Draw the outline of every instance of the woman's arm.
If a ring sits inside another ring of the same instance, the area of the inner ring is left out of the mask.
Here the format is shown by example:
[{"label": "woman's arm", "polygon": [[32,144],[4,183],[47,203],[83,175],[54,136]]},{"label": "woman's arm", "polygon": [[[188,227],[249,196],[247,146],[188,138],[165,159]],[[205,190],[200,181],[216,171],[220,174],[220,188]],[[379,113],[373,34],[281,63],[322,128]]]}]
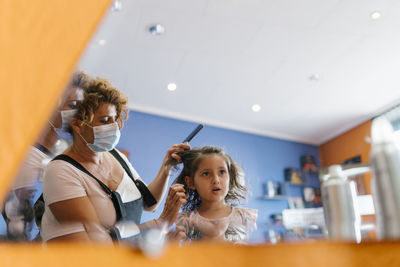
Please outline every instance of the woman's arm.
[{"label": "woman's arm", "polygon": [[182,144],[176,144],[168,149],[166,155],[163,160],[162,164],[156,176],[152,182],[148,186],[150,191],[158,203],[150,207],[145,206],[144,209],[148,211],[155,211],[158,207],[166,191],[171,170],[172,166],[170,163],[171,159],[175,159],[178,164],[181,160],[180,156],[175,153],[190,149],[190,145],[187,143]]},{"label": "woman's arm", "polygon": [[[157,228],[163,231],[167,230],[173,223],[177,221],[179,210],[181,205],[186,203],[186,195],[182,184],[176,184],[171,186],[167,197],[165,206],[163,211],[159,218],[144,223],[138,226],[140,229]],[[175,229],[167,233],[168,240],[173,241],[178,241],[186,239],[186,228],[182,225],[178,225],[178,221]]]},{"label": "woman's arm", "polygon": [[82,223],[85,229],[85,232],[76,233],[51,239],[55,241],[60,240],[88,241],[95,242],[108,243],[112,244],[112,240],[106,229],[102,227],[98,218],[95,210],[87,196],[60,201],[50,204],[49,207],[52,213],[59,223]]}]

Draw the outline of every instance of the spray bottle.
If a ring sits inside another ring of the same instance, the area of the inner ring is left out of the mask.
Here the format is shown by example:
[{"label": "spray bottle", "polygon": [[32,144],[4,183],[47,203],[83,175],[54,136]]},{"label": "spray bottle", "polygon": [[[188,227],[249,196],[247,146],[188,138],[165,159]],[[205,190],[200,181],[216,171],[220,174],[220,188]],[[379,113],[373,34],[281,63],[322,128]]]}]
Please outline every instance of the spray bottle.
[{"label": "spray bottle", "polygon": [[371,163],[373,171],[373,177],[371,184],[372,193],[376,212],[377,224],[377,236],[379,240],[388,239],[400,239],[400,153],[398,147],[396,146],[393,134],[393,129],[389,121],[382,117],[374,120],[372,124],[372,136]]},{"label": "spray bottle", "polygon": [[340,165],[333,165],[329,167],[329,179],[322,184],[321,190],[323,201],[324,214],[328,232],[329,238],[333,240],[355,242],[359,243],[361,240],[361,230],[360,232],[361,219],[358,207],[356,186],[354,181],[348,181],[346,176],[344,174]]}]

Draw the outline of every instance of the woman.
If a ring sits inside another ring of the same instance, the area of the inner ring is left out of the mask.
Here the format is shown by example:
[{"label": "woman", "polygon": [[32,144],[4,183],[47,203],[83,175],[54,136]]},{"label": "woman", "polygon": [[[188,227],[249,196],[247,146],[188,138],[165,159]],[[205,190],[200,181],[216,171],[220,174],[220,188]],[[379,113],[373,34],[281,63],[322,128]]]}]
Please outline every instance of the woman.
[{"label": "woman", "polygon": [[[65,152],[63,156],[50,162],[46,169],[43,186],[44,198],[46,205],[42,221],[42,237],[44,241],[90,241],[111,242],[110,230],[123,225],[120,221],[132,220],[139,224],[142,210],[154,211],[158,205],[165,193],[171,168],[170,162],[174,159],[180,162],[180,158],[176,153],[191,148],[188,144],[174,145],[168,150],[158,174],[147,188],[142,181],[125,156],[114,149],[120,137],[119,129],[123,127],[123,120],[127,119],[126,99],[122,98],[119,91],[111,86],[109,82],[98,78],[89,87],[85,93],[84,99],[79,105],[77,114],[71,121],[73,143]],[[175,221],[181,204],[186,202],[182,186],[173,186],[170,190],[164,210],[159,219],[148,222],[138,227],[155,227],[164,222],[171,224]],[[126,218],[122,214],[115,202],[117,198],[111,192],[118,192],[120,202],[133,204],[126,207]],[[123,230],[133,235],[139,231],[137,229]]]}]

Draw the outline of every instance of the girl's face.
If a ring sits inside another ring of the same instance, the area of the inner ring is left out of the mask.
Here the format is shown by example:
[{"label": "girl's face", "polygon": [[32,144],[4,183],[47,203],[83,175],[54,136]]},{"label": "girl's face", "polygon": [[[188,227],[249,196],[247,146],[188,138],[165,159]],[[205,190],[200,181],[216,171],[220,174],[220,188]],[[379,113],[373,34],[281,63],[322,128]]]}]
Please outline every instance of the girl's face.
[{"label": "girl's face", "polygon": [[224,201],[229,189],[229,181],[230,179],[227,165],[225,160],[222,156],[214,154],[206,157],[199,162],[198,168],[194,175],[194,179],[188,179],[187,183],[190,189],[196,189],[202,200],[203,201],[213,202],[220,201]]}]

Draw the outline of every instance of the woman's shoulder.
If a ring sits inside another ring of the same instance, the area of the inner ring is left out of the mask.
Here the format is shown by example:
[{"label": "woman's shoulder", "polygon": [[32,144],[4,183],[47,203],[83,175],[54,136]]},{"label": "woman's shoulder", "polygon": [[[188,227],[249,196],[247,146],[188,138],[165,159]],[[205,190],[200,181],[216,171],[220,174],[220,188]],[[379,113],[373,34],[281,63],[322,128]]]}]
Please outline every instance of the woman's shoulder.
[{"label": "woman's shoulder", "polygon": [[116,148],[113,149],[120,155],[120,156],[125,162],[129,162],[129,160],[126,155]]},{"label": "woman's shoulder", "polygon": [[63,160],[51,160],[47,165],[45,169],[44,180],[48,177],[51,176],[53,180],[55,176],[56,177],[62,177],[66,176],[71,177],[82,177],[82,172],[75,167],[71,164]]},{"label": "woman's shoulder", "polygon": [[64,160],[58,159],[52,159],[47,165],[46,169],[50,169],[48,170],[54,169],[58,169],[56,168],[63,169],[75,169],[72,164]]},{"label": "woman's shoulder", "polygon": [[32,145],[29,149],[28,153],[26,157],[26,159],[32,160],[33,161],[37,161],[34,163],[39,163],[45,165],[43,164],[47,163],[49,162],[45,160],[50,160],[49,156],[44,153],[37,148],[33,146]]},{"label": "woman's shoulder", "polygon": [[65,161],[61,160],[53,160],[47,165],[44,176],[43,181],[43,195],[46,205],[49,205],[53,203],[69,199],[86,196],[87,195],[85,186],[87,185],[85,174],[79,170],[71,164]]}]

